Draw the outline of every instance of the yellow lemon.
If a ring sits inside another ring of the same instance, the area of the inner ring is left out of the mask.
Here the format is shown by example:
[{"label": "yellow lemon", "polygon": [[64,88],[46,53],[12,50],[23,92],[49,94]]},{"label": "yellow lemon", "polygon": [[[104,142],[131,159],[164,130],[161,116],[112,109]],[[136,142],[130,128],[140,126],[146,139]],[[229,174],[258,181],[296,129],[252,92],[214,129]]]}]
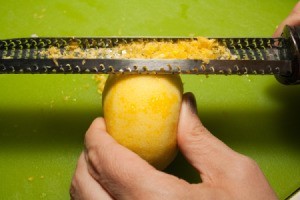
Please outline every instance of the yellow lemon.
[{"label": "yellow lemon", "polygon": [[108,133],[120,144],[130,149],[158,169],[163,169],[170,164],[177,154],[177,129],[182,97],[183,88],[181,79],[179,75],[110,75],[107,80],[103,93],[103,111]]}]

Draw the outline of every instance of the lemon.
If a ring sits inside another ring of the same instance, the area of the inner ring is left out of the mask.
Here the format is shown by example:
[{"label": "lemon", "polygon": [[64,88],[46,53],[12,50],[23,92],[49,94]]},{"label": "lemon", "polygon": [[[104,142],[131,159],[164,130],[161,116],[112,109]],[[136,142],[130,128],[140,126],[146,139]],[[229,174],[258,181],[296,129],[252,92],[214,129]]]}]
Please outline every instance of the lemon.
[{"label": "lemon", "polygon": [[177,154],[177,129],[182,97],[183,88],[181,79],[179,75],[144,75],[138,74],[136,75],[110,75],[107,80],[103,93],[103,100],[102,105],[108,133],[120,144],[130,149],[158,169],[162,170],[170,164]]}]

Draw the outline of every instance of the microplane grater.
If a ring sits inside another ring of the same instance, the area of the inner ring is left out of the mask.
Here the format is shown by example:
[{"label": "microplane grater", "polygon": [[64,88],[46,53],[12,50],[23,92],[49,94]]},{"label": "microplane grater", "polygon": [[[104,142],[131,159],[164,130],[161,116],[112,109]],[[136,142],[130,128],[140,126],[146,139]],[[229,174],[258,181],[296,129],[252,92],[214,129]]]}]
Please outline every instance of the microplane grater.
[{"label": "microplane grater", "polygon": [[61,52],[65,51],[65,47],[75,44],[82,49],[97,48],[108,49],[112,49],[121,44],[127,44],[139,41],[141,42],[156,41],[160,42],[165,41],[177,42],[183,40],[192,40],[196,38],[130,37],[65,37],[55,38],[47,37],[24,38],[0,40],[0,74],[22,74],[26,73],[37,74],[121,74],[218,74],[230,75],[232,74],[239,75],[248,74],[275,75],[278,81],[284,84],[296,84],[300,83],[300,56],[299,52],[300,44],[300,27],[296,26],[286,26],[281,37],[277,38],[213,38],[220,44],[226,47],[236,59],[230,60],[219,59],[206,61],[194,59],[141,59],[137,58],[133,59],[98,57],[100,58],[57,58],[59,59],[48,58],[40,53],[52,47],[57,47]]}]

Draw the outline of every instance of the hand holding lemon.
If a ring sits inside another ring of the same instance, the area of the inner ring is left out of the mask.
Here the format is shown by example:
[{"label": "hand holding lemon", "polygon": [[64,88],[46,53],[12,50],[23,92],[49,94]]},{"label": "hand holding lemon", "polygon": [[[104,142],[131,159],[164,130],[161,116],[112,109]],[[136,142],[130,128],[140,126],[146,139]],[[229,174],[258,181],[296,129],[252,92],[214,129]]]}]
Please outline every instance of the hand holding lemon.
[{"label": "hand holding lemon", "polygon": [[157,170],[147,162],[139,156],[120,144],[108,134],[108,127],[104,118],[97,118],[91,125],[85,136],[85,145],[86,149],[80,156],[72,182],[70,193],[72,199],[102,199],[109,200],[116,199],[120,200],[124,199],[196,199],[200,198],[209,199],[266,199],[273,200],[277,199],[275,195],[260,169],[254,161],[234,151],[212,135],[201,123],[196,113],[196,101],[191,93],[183,94],[183,99],[180,111],[178,129],[176,135],[179,149],[193,167],[199,171],[199,176],[201,176],[202,182],[197,184],[191,184],[172,175]]}]

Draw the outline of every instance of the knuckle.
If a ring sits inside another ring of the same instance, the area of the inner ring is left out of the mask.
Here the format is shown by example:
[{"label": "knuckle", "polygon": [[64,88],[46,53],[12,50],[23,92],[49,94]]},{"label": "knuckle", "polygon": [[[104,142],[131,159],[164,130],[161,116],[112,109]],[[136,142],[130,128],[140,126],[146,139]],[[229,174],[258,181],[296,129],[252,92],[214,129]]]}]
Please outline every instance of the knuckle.
[{"label": "knuckle", "polygon": [[98,148],[94,146],[90,146],[86,151],[86,155],[87,161],[91,164],[95,163],[96,161],[97,163],[98,153]]},{"label": "knuckle", "polygon": [[213,141],[212,135],[209,132],[203,125],[199,124],[199,125],[193,127],[193,129],[190,129],[183,139],[183,141],[186,145],[187,143],[190,149],[191,148],[198,152],[199,151],[204,153],[208,153],[208,151],[212,151],[214,146],[212,145]]},{"label": "knuckle", "polygon": [[209,131],[199,122],[197,123],[196,123],[192,126],[190,130],[190,134],[193,136],[198,136],[200,134],[206,133]]},{"label": "knuckle", "polygon": [[180,139],[181,140],[184,142],[193,142],[197,143],[205,138],[204,137],[208,131],[202,124],[198,123],[191,127],[185,130],[184,129],[185,133],[183,134],[178,135],[181,136]]},{"label": "knuckle", "polygon": [[95,178],[98,179],[99,174],[101,174],[102,173],[98,171],[102,168],[100,168],[100,161],[98,147],[93,147],[92,145],[86,152],[86,159],[88,167],[88,170],[91,175]]},{"label": "knuckle", "polygon": [[69,189],[69,194],[71,199],[74,200],[72,199],[77,199],[77,191],[76,193],[77,189],[76,191],[77,185],[77,183],[75,178],[73,178],[71,182],[71,185]]},{"label": "knuckle", "polygon": [[84,143],[86,147],[87,142],[91,140],[92,136],[92,133],[89,129],[85,134],[84,139]]},{"label": "knuckle", "polygon": [[[101,145],[96,144],[92,144],[90,145],[85,145],[85,158],[88,163],[92,165],[97,165],[99,161],[100,156],[101,156],[100,154],[102,149]],[[89,141],[89,134],[87,133],[85,137],[85,143],[88,139]]]},{"label": "knuckle", "polygon": [[[100,160],[102,160],[106,158],[105,153],[107,153],[107,150],[111,148],[111,142],[104,143],[98,142],[100,143],[94,143],[87,145],[85,145],[85,157],[87,161],[91,164],[95,164],[94,165],[98,164]],[[85,142],[92,139],[89,135],[91,134],[87,133],[85,137]]]}]

